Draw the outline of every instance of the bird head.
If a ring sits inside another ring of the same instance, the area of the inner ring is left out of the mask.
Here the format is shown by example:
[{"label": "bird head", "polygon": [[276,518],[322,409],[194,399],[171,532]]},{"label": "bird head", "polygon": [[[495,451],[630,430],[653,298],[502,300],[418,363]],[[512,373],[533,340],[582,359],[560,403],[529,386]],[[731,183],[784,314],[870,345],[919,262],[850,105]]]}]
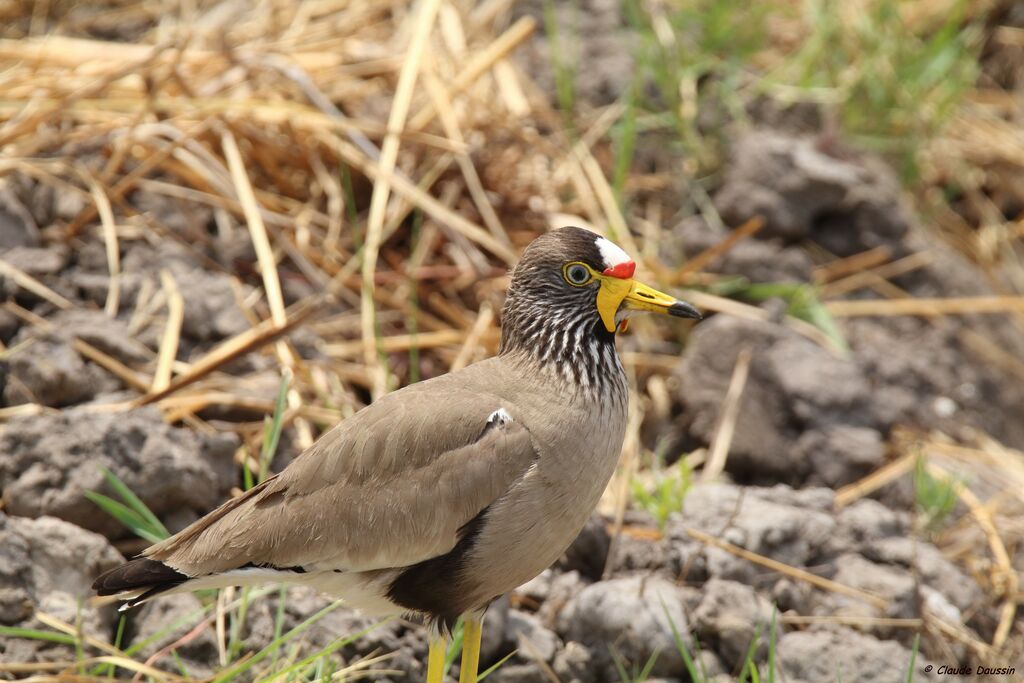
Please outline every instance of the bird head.
[{"label": "bird head", "polygon": [[585,341],[584,336],[595,335],[606,340],[612,339],[628,318],[640,312],[649,312],[699,320],[702,316],[693,306],[635,280],[636,263],[615,243],[593,232],[577,227],[565,227],[547,233],[537,238],[527,247],[513,272],[504,313],[502,348],[519,343],[530,344],[530,339],[554,330],[560,331],[566,343]]}]

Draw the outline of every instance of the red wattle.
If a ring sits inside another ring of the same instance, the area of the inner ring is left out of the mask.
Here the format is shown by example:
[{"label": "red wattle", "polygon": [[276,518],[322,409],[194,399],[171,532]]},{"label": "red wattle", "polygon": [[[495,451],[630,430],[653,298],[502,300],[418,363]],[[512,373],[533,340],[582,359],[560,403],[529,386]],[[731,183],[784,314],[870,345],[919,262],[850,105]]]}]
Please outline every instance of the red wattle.
[{"label": "red wattle", "polygon": [[621,279],[629,279],[633,277],[636,266],[635,262],[631,261],[627,261],[618,264],[614,267],[606,268],[602,274]]}]

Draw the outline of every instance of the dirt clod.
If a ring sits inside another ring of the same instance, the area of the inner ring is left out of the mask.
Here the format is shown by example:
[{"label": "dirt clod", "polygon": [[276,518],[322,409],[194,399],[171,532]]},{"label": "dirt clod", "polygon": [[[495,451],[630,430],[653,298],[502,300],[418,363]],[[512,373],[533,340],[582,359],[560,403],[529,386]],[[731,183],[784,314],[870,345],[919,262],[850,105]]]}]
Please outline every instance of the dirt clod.
[{"label": "dirt clod", "polygon": [[652,675],[668,675],[683,668],[683,659],[675,644],[672,625],[681,633],[688,633],[688,622],[682,607],[679,587],[673,583],[658,577],[635,576],[608,580],[593,584],[583,589],[566,608],[561,617],[560,633],[567,639],[591,646],[595,666],[600,670],[614,671],[611,654],[603,647],[607,642],[615,643],[618,655],[630,662],[646,662],[656,650],[661,653],[652,671]]},{"label": "dirt clod", "polygon": [[793,443],[799,438],[809,439],[812,432],[829,429],[839,421],[863,420],[870,387],[856,363],[838,357],[789,328],[772,322],[743,320],[721,316],[708,321],[695,329],[679,370],[680,386],[678,394],[685,408],[683,415],[691,436],[710,444],[735,363],[742,349],[749,348],[753,351],[750,373],[742,396],[728,464],[730,470],[742,478],[756,480],[763,478],[800,482],[808,475],[811,463],[801,458]]},{"label": "dirt clod", "polygon": [[694,614],[695,627],[702,636],[702,642],[709,643],[721,657],[723,663],[729,670],[741,666],[757,629],[770,622],[772,615],[772,606],[751,587],[737,582],[718,579],[712,579],[702,586],[702,598]]},{"label": "dirt clod", "polygon": [[[911,659],[909,650],[896,642],[879,640],[851,629],[839,627],[832,630],[798,631],[785,634],[778,642],[779,670],[791,683],[813,683],[830,680],[868,681],[879,683],[901,683],[907,680],[907,666]],[[931,664],[926,658],[918,655],[913,679],[919,681],[957,680],[958,677],[940,677],[929,673]]]},{"label": "dirt clod", "polygon": [[[68,522],[51,517],[32,519],[0,514],[0,625],[39,629],[44,627],[33,615],[38,610],[73,625],[80,617],[82,630],[90,636],[104,638],[113,622],[115,611],[113,607],[96,608],[82,602],[91,595],[91,584],[96,575],[121,563],[124,559],[102,536],[86,531]],[[0,662],[57,661],[75,657],[73,646],[44,641],[3,637],[0,641]]]},{"label": "dirt clod", "polygon": [[119,414],[73,409],[58,414],[12,420],[0,432],[0,481],[7,513],[28,517],[52,515],[113,538],[124,536],[126,529],[82,495],[89,490],[113,495],[104,483],[103,466],[112,471],[158,515],[185,510],[197,515],[222,501],[235,480],[232,456],[237,442],[228,435],[209,436],[166,425],[157,409],[150,407]]},{"label": "dirt clod", "polygon": [[824,152],[812,136],[794,136],[772,131],[759,130],[742,135],[733,144],[723,185],[715,197],[715,205],[728,224],[738,225],[758,215],[766,221],[763,237],[776,236],[789,240],[812,239],[836,255],[845,256],[879,246],[899,247],[910,223],[894,189],[899,186],[888,167],[872,157],[842,157]]},{"label": "dirt clod", "polygon": [[36,247],[39,243],[39,232],[35,221],[30,211],[19,199],[9,182],[0,181],[0,251],[21,247]]}]

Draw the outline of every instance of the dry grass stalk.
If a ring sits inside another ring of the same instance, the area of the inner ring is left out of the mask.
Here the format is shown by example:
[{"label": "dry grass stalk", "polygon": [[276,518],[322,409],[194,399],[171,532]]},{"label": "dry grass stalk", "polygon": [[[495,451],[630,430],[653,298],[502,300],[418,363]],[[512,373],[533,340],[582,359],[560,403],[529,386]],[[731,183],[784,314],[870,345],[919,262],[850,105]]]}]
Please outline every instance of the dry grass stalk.
[{"label": "dry grass stalk", "polygon": [[921,251],[910,255],[893,262],[887,263],[851,274],[846,277],[825,284],[822,289],[822,295],[826,297],[836,297],[856,291],[927,266],[934,261],[934,255],[927,251]]},{"label": "dry grass stalk", "polygon": [[641,253],[632,237],[621,209],[612,189],[601,167],[588,148],[580,144],[573,146],[573,156],[579,163],[596,197],[604,219],[603,223],[608,226],[608,237],[620,243],[627,253],[636,254]]},{"label": "dry grass stalk", "polygon": [[983,296],[979,297],[937,298],[915,298],[888,300],[857,300],[830,301],[825,304],[831,314],[838,317],[869,316],[922,316],[1024,313],[1024,296]]},{"label": "dry grass stalk", "polygon": [[100,664],[112,664],[119,668],[135,672],[137,677],[146,676],[153,680],[162,681],[170,680],[176,677],[165,672],[143,663],[137,661],[125,656],[106,655],[93,658],[93,661]]},{"label": "dry grass stalk", "polygon": [[[256,254],[271,315],[271,319],[276,327],[281,328],[287,326],[287,316],[277,269],[277,264],[262,217],[260,208],[235,139],[230,130],[222,132],[221,141],[228,167],[235,190],[242,207]],[[288,368],[294,367],[295,359],[286,343],[280,342],[275,346],[283,367]],[[311,444],[312,440],[308,424],[298,424],[300,443]],[[288,392],[288,405],[294,408],[301,404],[301,400],[296,393]]]},{"label": "dry grass stalk", "polygon": [[[150,381],[143,375],[126,366],[118,360],[85,341],[75,337],[71,342],[71,346],[85,358],[92,361],[118,378],[130,388],[140,391],[146,391],[150,385]],[[48,320],[25,309],[13,302],[5,302],[2,307],[32,325],[49,331],[54,329],[55,325]],[[14,409],[9,415],[13,416],[20,414]]]},{"label": "dry grass stalk", "polygon": [[890,260],[893,251],[888,247],[883,245],[843,258],[839,258],[815,268],[812,277],[817,284],[825,284],[848,276],[857,274],[862,271],[880,266]]},{"label": "dry grass stalk", "polygon": [[[536,28],[536,22],[532,17],[524,16],[496,39],[488,44],[485,50],[473,56],[455,78],[448,90],[448,99],[451,100],[464,91],[485,73],[528,38]],[[436,114],[433,104],[429,104],[411,119],[408,128],[413,131],[420,131],[428,125]]]},{"label": "dry grass stalk", "polygon": [[971,490],[956,480],[942,467],[929,462],[926,466],[932,475],[948,482],[955,487],[958,497],[967,507],[987,538],[996,566],[992,579],[992,583],[998,594],[1004,597],[1003,604],[1000,610],[1000,618],[991,643],[991,649],[998,653],[1006,644],[1017,610],[1017,594],[1021,579],[1013,566],[1005,544],[997,529],[990,511]]},{"label": "dry grass stalk", "polygon": [[477,317],[463,344],[450,367],[450,371],[455,371],[464,367],[469,364],[474,353],[479,347],[481,340],[491,327],[494,321],[494,315],[493,308],[485,302],[481,307]]},{"label": "dry grass stalk", "polygon": [[985,661],[991,661],[996,657],[996,653],[985,643],[977,639],[962,627],[950,623],[929,613],[925,612],[925,624],[928,629],[937,631],[946,637],[966,645]]},{"label": "dry grass stalk", "polygon": [[68,106],[80,100],[95,96],[103,92],[113,83],[132,74],[147,71],[147,67],[171,46],[165,44],[159,44],[151,48],[148,53],[136,62],[127,64],[70,94],[48,104],[19,119],[13,119],[0,130],[0,149],[24,135],[30,134],[48,121],[66,112]]},{"label": "dry grass stalk", "polygon": [[51,662],[17,663],[0,663],[0,672],[16,673],[32,673],[42,671],[46,671],[70,669],[78,664],[73,661],[53,661]]},{"label": "dry grass stalk", "polygon": [[510,265],[515,263],[518,259],[516,252],[494,239],[486,230],[453,211],[415,185],[397,175],[384,171],[374,162],[361,155],[357,149],[342,140],[335,140],[335,150],[341,158],[374,180],[381,177],[387,178],[391,189],[416,206],[435,220],[483,247]]},{"label": "dry grass stalk", "polygon": [[46,414],[59,414],[60,410],[33,403],[25,403],[18,405],[0,408],[0,421],[20,417],[28,417]]},{"label": "dry grass stalk", "polygon": [[[67,623],[60,619],[52,615],[37,610],[34,614],[35,619],[42,624],[59,632],[64,634],[81,638],[83,642],[89,646],[116,657],[123,654],[117,648],[110,644],[87,634],[83,634],[74,625]],[[162,671],[160,675],[165,675]]]},{"label": "dry grass stalk", "polygon": [[0,259],[0,274],[11,278],[15,284],[49,302],[61,309],[68,310],[75,308],[73,303],[61,295],[53,291],[45,285],[7,261]]},{"label": "dry grass stalk", "polygon": [[81,339],[72,340],[72,347],[85,358],[92,361],[112,374],[122,381],[129,387],[138,391],[147,391],[152,383],[143,375],[133,370],[114,358]]},{"label": "dry grass stalk", "polygon": [[[699,308],[734,316],[743,319],[761,321],[770,321],[772,316],[768,310],[738,301],[696,290],[683,290],[680,296]],[[836,348],[834,341],[820,329],[802,320],[787,315],[785,325],[819,345],[835,353],[841,354],[843,350]]]},{"label": "dry grass stalk", "polygon": [[752,358],[752,350],[744,346],[738,355],[722,405],[719,421],[712,439],[708,458],[701,474],[701,481],[711,481],[718,477],[724,470],[739,414],[740,401],[747,379]]},{"label": "dry grass stalk", "polygon": [[388,120],[388,131],[383,144],[379,164],[380,174],[375,178],[367,222],[365,250],[362,269],[363,283],[361,294],[361,321],[364,352],[364,363],[374,378],[373,396],[378,397],[384,392],[386,385],[386,375],[379,363],[374,342],[376,331],[376,315],[373,296],[374,276],[384,223],[384,215],[390,191],[390,177],[395,169],[400,140],[398,136],[405,123],[412,99],[413,91],[421,66],[428,39],[432,31],[440,0],[426,0],[419,7],[415,20],[415,29],[403,64]]},{"label": "dry grass stalk", "polygon": [[[181,420],[185,415],[197,413],[212,406],[243,408],[257,413],[272,414],[275,408],[274,401],[250,396],[242,396],[223,391],[210,390],[192,394],[176,394],[160,400],[158,403],[165,412],[166,420],[171,423]],[[297,416],[302,416],[323,425],[333,425],[343,417],[341,411],[314,405],[304,404],[295,409],[288,410]]]},{"label": "dry grass stalk", "polygon": [[925,624],[924,620],[919,618],[899,618],[846,615],[794,615],[787,614],[779,616],[779,622],[786,624],[801,625],[838,624],[859,627],[873,627],[919,629]]},{"label": "dry grass stalk", "polygon": [[684,283],[695,273],[704,269],[733,248],[740,242],[756,234],[764,227],[764,220],[758,216],[749,220],[731,232],[718,242],[704,250],[688,261],[672,276],[673,283]]},{"label": "dry grass stalk", "polygon": [[[994,477],[999,487],[1005,487],[1011,495],[1024,503],[1024,453],[1013,449],[1009,449],[986,438],[981,434],[976,434],[976,438],[980,443],[973,448],[956,443],[940,435],[933,435],[921,445],[924,451],[930,454],[953,456],[961,464],[985,467],[996,473]],[[978,475],[985,475],[982,470]]]},{"label": "dry grass stalk", "polygon": [[275,326],[272,321],[267,321],[224,342],[192,364],[188,371],[175,378],[168,387],[160,391],[150,392],[136,400],[136,406],[146,405],[159,400],[172,393],[201,379],[226,363],[276,340],[300,324],[315,308],[315,303],[305,303],[297,308],[288,318],[288,322],[282,327]]},{"label": "dry grass stalk", "polygon": [[225,156],[237,196],[243,210],[256,253],[271,314],[271,318],[275,326],[282,327],[288,323],[279,280],[277,273],[277,266],[258,204],[235,138],[229,129],[222,133],[221,139]]},{"label": "dry grass stalk", "polygon": [[96,181],[90,181],[90,188],[102,226],[105,245],[105,250],[109,271],[110,279],[104,311],[108,316],[115,317],[118,311],[120,298],[120,252],[118,242],[117,229],[109,199],[104,191]]},{"label": "dry grass stalk", "polygon": [[[385,353],[406,352],[413,348],[427,349],[466,343],[470,333],[464,330],[449,329],[438,331],[396,335],[375,339],[371,343],[373,348],[378,348]],[[343,342],[324,345],[324,352],[333,358],[342,359],[356,358],[365,352],[365,341],[360,340],[352,342]],[[489,329],[485,335],[478,336],[478,341],[483,340],[493,346],[497,339],[497,330]]]},{"label": "dry grass stalk", "polygon": [[[495,238],[510,246],[509,237],[488,196],[473,163],[466,151],[456,152],[456,159],[465,180],[467,188],[484,222]],[[436,75],[431,69],[424,72],[424,80],[447,136],[456,142],[464,145],[464,139],[458,124],[458,119],[446,92]]]},{"label": "dry grass stalk", "polygon": [[830,580],[724,541],[701,531],[690,528],[685,528],[686,533],[697,541],[714,546],[736,556],[803,582],[808,583],[818,588],[866,602],[884,611],[888,606],[888,602],[879,596]]},{"label": "dry grass stalk", "polygon": [[602,574],[603,579],[608,579],[615,567],[620,539],[624,526],[625,513],[630,501],[630,485],[637,472],[641,447],[640,430],[644,412],[635,390],[630,392],[628,418],[620,463],[598,506],[598,510],[610,515],[612,519],[609,530],[610,542]]},{"label": "dry grass stalk", "polygon": [[919,455],[918,451],[909,451],[901,455],[898,459],[887,464],[863,478],[836,491],[834,504],[837,509],[848,505],[909,473],[913,468]]},{"label": "dry grass stalk", "polygon": [[989,362],[1015,375],[1018,380],[1024,382],[1024,361],[1005,350],[992,340],[971,329],[965,328],[958,331],[957,336],[966,346]]},{"label": "dry grass stalk", "polygon": [[226,625],[227,621],[228,603],[232,601],[235,591],[235,587],[230,586],[218,592],[214,611],[215,635],[215,641],[217,645],[219,663],[222,668],[226,667],[228,663],[227,636],[227,629]]},{"label": "dry grass stalk", "polygon": [[181,637],[159,649],[147,658],[144,664],[150,667],[154,666],[159,660],[175,651],[178,648],[188,644],[190,642],[209,629],[212,620],[208,617],[202,620]]},{"label": "dry grass stalk", "polygon": [[168,270],[164,269],[160,273],[161,284],[167,303],[167,321],[158,353],[157,365],[150,391],[156,393],[166,390],[170,383],[173,364],[177,356],[180,334],[184,316],[184,302],[173,276]]}]

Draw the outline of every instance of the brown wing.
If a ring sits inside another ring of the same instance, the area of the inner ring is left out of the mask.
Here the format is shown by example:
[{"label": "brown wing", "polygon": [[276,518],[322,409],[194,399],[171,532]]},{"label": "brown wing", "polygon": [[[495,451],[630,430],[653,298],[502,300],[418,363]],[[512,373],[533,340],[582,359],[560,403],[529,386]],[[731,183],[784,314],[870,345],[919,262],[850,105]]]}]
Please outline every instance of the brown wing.
[{"label": "brown wing", "polygon": [[[517,418],[515,407],[488,393],[464,389],[450,375],[403,389],[382,399],[335,427],[276,477],[224,505],[175,536],[148,549],[145,555],[194,577],[252,565],[355,571],[406,566],[446,553],[454,547],[462,527],[505,492],[533,463],[537,454],[528,429]],[[512,421],[487,420],[500,408]]]}]

